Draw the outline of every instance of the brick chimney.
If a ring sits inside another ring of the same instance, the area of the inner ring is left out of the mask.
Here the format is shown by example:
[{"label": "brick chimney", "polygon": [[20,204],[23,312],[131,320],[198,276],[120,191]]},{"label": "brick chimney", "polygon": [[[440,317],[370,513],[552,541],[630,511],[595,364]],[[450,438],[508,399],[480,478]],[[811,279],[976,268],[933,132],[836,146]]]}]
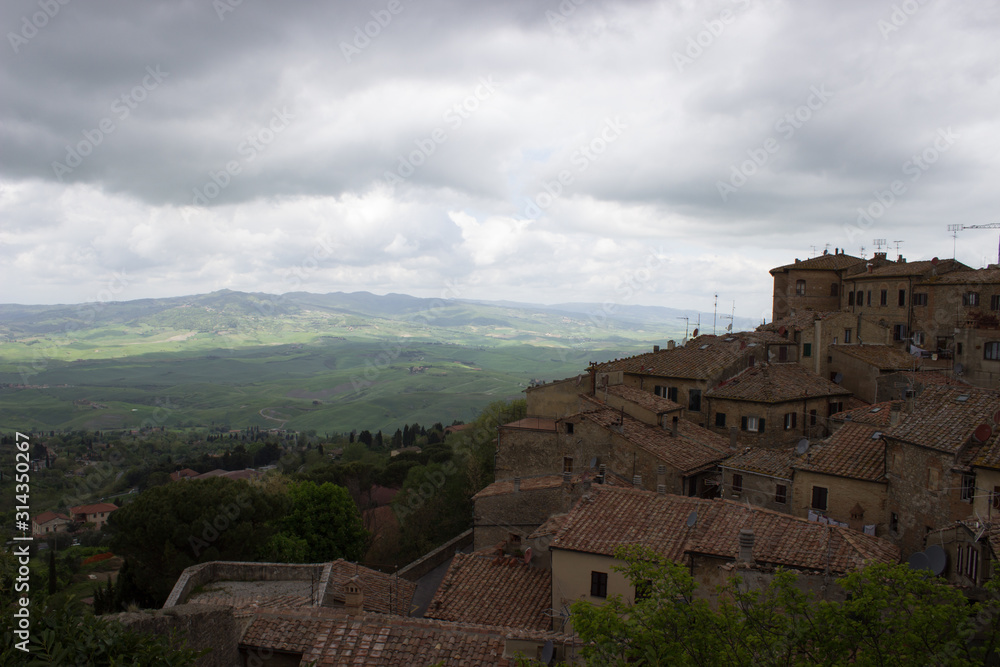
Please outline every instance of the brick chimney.
[{"label": "brick chimney", "polygon": [[739,547],[737,561],[741,563],[754,564],[753,550],[755,539],[753,530],[748,528],[742,528],[739,533]]},{"label": "brick chimney", "polygon": [[667,345],[667,350],[671,350],[675,349],[676,344],[674,340],[668,340]]},{"label": "brick chimney", "polygon": [[349,579],[345,585],[345,607],[349,615],[354,616],[364,615],[364,610],[363,606],[364,596],[360,584],[360,580],[356,575]]}]

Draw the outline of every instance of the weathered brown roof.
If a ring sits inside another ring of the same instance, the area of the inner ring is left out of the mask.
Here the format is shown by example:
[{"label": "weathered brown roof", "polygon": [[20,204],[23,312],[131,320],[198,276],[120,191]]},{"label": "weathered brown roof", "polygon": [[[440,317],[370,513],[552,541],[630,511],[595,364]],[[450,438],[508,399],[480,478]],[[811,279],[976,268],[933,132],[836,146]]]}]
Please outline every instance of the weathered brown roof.
[{"label": "weathered brown roof", "polygon": [[768,342],[788,342],[783,338],[771,332],[741,332],[725,336],[702,335],[690,340],[686,345],[614,360],[598,364],[594,368],[599,373],[619,371],[630,374],[634,374],[695,379],[714,379],[718,374],[738,361],[753,354],[755,348]]},{"label": "weathered brown roof", "polygon": [[323,609],[304,613],[263,611],[255,616],[239,643],[245,650],[266,649],[303,654],[303,662],[321,667],[443,664],[447,666],[485,667],[490,666],[511,667],[515,661],[503,657],[507,637],[529,639],[542,643],[550,639],[557,645],[570,645],[573,640],[570,636],[547,632],[531,631],[437,620],[373,614],[356,617],[348,616],[343,610]]},{"label": "weathered brown roof", "polygon": [[957,270],[969,270],[967,266],[953,259],[937,260],[926,260],[911,262],[891,262],[869,272],[865,271],[849,275],[846,279],[863,280],[871,278],[894,277],[921,276],[935,272],[941,274]]},{"label": "weathered brown roof", "polygon": [[944,284],[965,285],[996,284],[1000,283],[1000,269],[979,269],[977,270],[958,270],[950,272],[944,275],[936,276],[933,279],[920,283],[921,285],[932,284],[940,285]]},{"label": "weathered brown roof", "polygon": [[884,402],[868,405],[836,413],[829,418],[833,421],[838,421],[882,427],[889,427],[891,420],[891,409],[893,405],[901,409],[904,401],[888,401]]},{"label": "weathered brown roof", "polygon": [[898,348],[886,345],[876,344],[847,345],[839,344],[830,346],[831,354],[835,351],[859,360],[875,367],[880,370],[910,370],[920,366],[920,358],[909,354]]},{"label": "weathered brown roof", "polygon": [[992,425],[994,416],[1000,408],[1000,392],[981,388],[934,385],[928,387],[915,399],[912,413],[903,413],[899,424],[885,432],[885,436],[948,453],[957,453],[969,444],[974,431],[982,424],[990,426],[991,434],[987,444],[991,446],[996,443],[1000,429]]},{"label": "weathered brown roof", "polygon": [[857,423],[847,423],[826,440],[810,447],[806,455],[800,456],[794,465],[795,469],[867,481],[884,481],[885,459],[884,444],[876,427]]},{"label": "weathered brown roof", "polygon": [[556,431],[556,420],[552,419],[536,417],[527,417],[519,420],[502,425],[501,428],[510,429],[552,431]]},{"label": "weathered brown roof", "polygon": [[792,464],[795,459],[795,448],[773,449],[758,447],[753,447],[724,461],[720,465],[724,467],[791,480],[793,475]]},{"label": "weathered brown roof", "polygon": [[551,571],[525,564],[520,559],[491,557],[480,555],[458,553],[454,558],[424,616],[430,618],[487,625],[545,631],[551,629],[551,617],[545,613],[551,606]]},{"label": "weathered brown roof", "polygon": [[[560,487],[563,483],[563,475],[554,474],[520,478],[519,483],[522,492],[555,488]],[[514,479],[504,479],[491,483],[473,496],[474,499],[509,494],[514,492]],[[582,474],[578,474],[573,477],[574,482],[580,481]]]},{"label": "weathered brown roof", "polygon": [[685,419],[678,420],[678,433],[676,437],[672,435],[670,430],[647,424],[617,410],[606,407],[595,398],[586,398],[596,409],[592,411],[581,413],[582,417],[624,438],[633,444],[644,449],[663,462],[682,472],[694,471],[724,459],[732,453],[728,439]]},{"label": "weathered brown roof", "polygon": [[[607,393],[617,396],[648,410],[656,414],[661,414],[683,409],[683,406],[673,401],[658,396],[650,392],[622,384],[616,384],[606,388]],[[605,393],[605,388],[596,388],[596,395],[600,398]]]},{"label": "weathered brown roof", "polygon": [[[862,567],[869,562],[898,562],[900,550],[884,539],[868,536],[847,528],[821,524],[797,517],[722,499],[711,500],[613,487],[599,487],[575,505],[549,547],[611,556],[618,545],[634,543],[646,545],[671,560],[680,560],[685,553],[695,553],[735,560],[739,547],[738,538],[741,528],[751,528],[755,535],[753,554],[756,563],[840,574]],[[694,526],[687,526],[691,513],[695,513]]]},{"label": "weathered brown roof", "polygon": [[850,391],[796,364],[759,364],[745,370],[707,392],[706,395],[713,398],[747,401],[759,403],[777,403],[814,397],[850,395]]},{"label": "weathered brown roof", "polygon": [[814,322],[817,320],[825,320],[843,314],[844,311],[822,311],[798,310],[798,311],[783,318],[758,326],[756,331],[765,331],[778,332],[783,326],[786,330],[795,331],[801,331],[814,328]]},{"label": "weathered brown roof", "polygon": [[826,253],[816,257],[804,260],[797,260],[793,263],[771,269],[770,272],[773,276],[774,272],[787,271],[792,269],[799,270],[838,270],[866,262],[861,258],[839,253],[833,254]]},{"label": "weathered brown roof", "polygon": [[70,520],[68,516],[48,510],[33,517],[33,521],[38,525],[42,525],[56,519],[60,519],[66,521]]},{"label": "weathered brown roof", "polygon": [[116,505],[109,503],[99,503],[95,504],[72,507],[70,509],[70,514],[94,514],[108,512],[112,512],[118,509]]}]

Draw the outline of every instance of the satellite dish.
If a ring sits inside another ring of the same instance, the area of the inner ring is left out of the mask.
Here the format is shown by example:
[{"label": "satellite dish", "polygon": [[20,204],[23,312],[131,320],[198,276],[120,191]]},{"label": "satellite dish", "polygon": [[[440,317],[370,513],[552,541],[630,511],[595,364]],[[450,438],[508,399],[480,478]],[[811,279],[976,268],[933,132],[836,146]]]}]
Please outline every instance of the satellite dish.
[{"label": "satellite dish", "polygon": [[933,257],[931,260],[932,265],[936,266],[939,263],[940,259],[939,261],[938,257]]},{"label": "satellite dish", "polygon": [[915,552],[908,558],[908,564],[911,569],[919,571],[931,571],[930,561],[924,552]]},{"label": "satellite dish", "polygon": [[839,384],[842,382],[843,378],[843,374],[838,372],[835,376],[833,381],[835,384]]},{"label": "satellite dish", "polygon": [[531,562],[533,553],[531,547],[525,548],[524,557],[524,563],[528,566]]},{"label": "satellite dish", "polygon": [[692,338],[696,338],[697,337],[699,333],[699,329],[697,328],[696,327],[692,333]]},{"label": "satellite dish", "polygon": [[787,331],[786,327],[783,325],[779,327],[778,331],[779,335],[783,336],[785,335]]},{"label": "satellite dish", "polygon": [[541,658],[542,662],[547,665],[551,663],[553,659],[554,655],[554,644],[552,640],[547,640],[543,648]]},{"label": "satellite dish", "polygon": [[808,450],[809,446],[809,441],[807,438],[803,438],[797,443],[795,451],[797,455],[802,455]]},{"label": "satellite dish", "polygon": [[980,444],[987,442],[992,435],[993,432],[991,427],[987,424],[984,423],[977,426],[973,434],[973,438]]},{"label": "satellite dish", "polygon": [[697,521],[698,516],[696,511],[692,511],[689,516],[686,522],[687,527],[693,527]]},{"label": "satellite dish", "polygon": [[924,553],[929,563],[930,569],[933,574],[938,575],[943,573],[947,564],[947,554],[943,548],[939,545],[931,545],[926,549]]},{"label": "satellite dish", "polygon": [[964,366],[963,364],[959,362],[954,365],[954,369],[956,373],[956,374],[960,375],[963,374],[964,370]]}]

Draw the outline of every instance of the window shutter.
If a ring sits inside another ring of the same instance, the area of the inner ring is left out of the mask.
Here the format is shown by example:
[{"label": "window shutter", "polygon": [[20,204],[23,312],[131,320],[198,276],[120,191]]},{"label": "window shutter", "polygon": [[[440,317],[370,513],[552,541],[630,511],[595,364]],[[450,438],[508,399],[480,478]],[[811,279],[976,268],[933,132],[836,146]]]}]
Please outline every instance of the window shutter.
[{"label": "window shutter", "polygon": [[747,423],[747,418],[748,417],[745,416],[741,417],[741,430],[746,431],[747,429],[748,421]]},{"label": "window shutter", "polygon": [[765,419],[761,417],[758,421],[758,431],[759,433],[763,433],[765,429]]}]

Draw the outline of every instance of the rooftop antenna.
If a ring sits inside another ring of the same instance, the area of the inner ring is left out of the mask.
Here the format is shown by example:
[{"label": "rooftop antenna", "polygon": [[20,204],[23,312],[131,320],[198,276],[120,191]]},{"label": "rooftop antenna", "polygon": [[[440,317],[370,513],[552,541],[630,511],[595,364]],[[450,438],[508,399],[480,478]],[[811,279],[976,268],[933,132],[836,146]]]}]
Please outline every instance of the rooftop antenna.
[{"label": "rooftop antenna", "polygon": [[903,240],[896,240],[892,242],[896,245],[896,252],[898,258],[900,255],[900,245],[905,241]]},{"label": "rooftop antenna", "polygon": [[884,239],[874,239],[873,242],[876,248],[876,252],[882,252],[883,248],[884,248],[888,245],[887,240],[883,238]]},{"label": "rooftop antenna", "polygon": [[713,317],[713,335],[716,335],[717,331],[716,330],[717,315],[718,297],[717,292],[714,296]]},{"label": "rooftop antenna", "polygon": [[689,317],[685,316],[678,316],[677,319],[684,319],[685,321],[685,335],[684,340],[686,341],[688,337]]},{"label": "rooftop antenna", "polygon": [[827,254],[830,245],[829,243],[825,243],[824,246],[824,254]]},{"label": "rooftop antenna", "polygon": [[815,257],[817,249],[817,246],[813,245],[810,246],[810,247],[812,251],[811,257]]},{"label": "rooftop antenna", "polygon": [[735,311],[735,301],[733,301],[732,313],[728,315],[721,315],[720,318],[725,320],[729,320],[731,322],[727,325],[726,330],[728,332],[732,332],[733,328],[734,319]]},{"label": "rooftop antenna", "polygon": [[866,249],[864,245],[860,246],[860,255],[862,259],[866,259],[865,256]]},{"label": "rooftop antenna", "polygon": [[[957,232],[966,229],[1000,229],[1000,223],[991,223],[987,224],[979,225],[948,224],[948,231],[952,232],[954,239],[957,240]],[[953,239],[953,260],[955,257],[955,242]],[[998,246],[998,263],[1000,263],[1000,246]]]}]

